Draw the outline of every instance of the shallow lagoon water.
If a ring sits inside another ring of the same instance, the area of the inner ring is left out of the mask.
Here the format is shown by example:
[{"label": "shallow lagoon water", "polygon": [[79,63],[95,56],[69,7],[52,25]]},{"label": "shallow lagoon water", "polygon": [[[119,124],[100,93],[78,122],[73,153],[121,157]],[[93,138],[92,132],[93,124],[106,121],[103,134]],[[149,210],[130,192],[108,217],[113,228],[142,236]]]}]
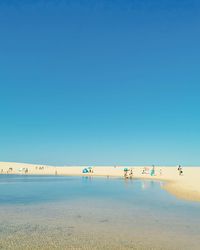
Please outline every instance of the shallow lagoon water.
[{"label": "shallow lagoon water", "polygon": [[196,202],[190,202],[178,199],[161,188],[163,183],[158,181],[140,180],[125,180],[121,178],[73,177],[47,176],[30,176],[0,175],[0,249],[119,249],[199,249],[200,243],[200,203]]}]

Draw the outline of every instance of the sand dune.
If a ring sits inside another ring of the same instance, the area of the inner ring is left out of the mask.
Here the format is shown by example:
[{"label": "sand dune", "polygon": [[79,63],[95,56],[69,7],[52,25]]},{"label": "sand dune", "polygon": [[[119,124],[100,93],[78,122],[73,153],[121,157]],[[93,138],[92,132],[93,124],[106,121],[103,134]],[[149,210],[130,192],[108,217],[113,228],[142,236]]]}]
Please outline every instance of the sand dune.
[{"label": "sand dune", "polygon": [[[190,200],[196,201],[200,201],[200,167],[183,167],[183,174],[184,175],[180,176],[176,166],[172,167],[164,166],[155,166],[155,175],[151,177],[150,172],[152,168],[151,166],[92,166],[93,173],[82,173],[83,169],[89,166],[51,166],[35,164],[18,163],[8,162],[0,162],[0,174],[16,174],[39,175],[68,175],[73,176],[77,175],[111,177],[124,177],[124,168],[133,169],[133,178],[140,178],[156,180],[160,180],[164,181],[163,188],[180,198]],[[146,168],[146,173],[142,174],[144,168]]]}]

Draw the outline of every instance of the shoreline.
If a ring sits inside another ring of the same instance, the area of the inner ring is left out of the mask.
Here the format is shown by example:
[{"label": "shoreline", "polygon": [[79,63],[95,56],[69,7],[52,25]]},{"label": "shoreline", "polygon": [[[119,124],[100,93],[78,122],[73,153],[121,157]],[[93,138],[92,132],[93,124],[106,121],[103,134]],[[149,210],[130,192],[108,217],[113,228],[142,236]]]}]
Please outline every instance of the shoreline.
[{"label": "shoreline", "polygon": [[[19,163],[9,162],[0,162],[0,174],[17,175],[34,175],[49,176],[47,175],[56,176],[80,176],[103,177],[107,178],[118,177],[124,178],[124,168],[132,169],[133,173],[132,179],[139,179],[154,180],[163,181],[164,184],[162,188],[178,198],[190,201],[200,201],[200,167],[183,167],[183,176],[179,176],[177,166],[155,166],[155,175],[151,176],[150,173],[152,166],[92,166],[92,173],[82,173],[83,169],[89,166],[53,166],[34,164]],[[142,173],[144,169],[147,169],[148,173]]]}]

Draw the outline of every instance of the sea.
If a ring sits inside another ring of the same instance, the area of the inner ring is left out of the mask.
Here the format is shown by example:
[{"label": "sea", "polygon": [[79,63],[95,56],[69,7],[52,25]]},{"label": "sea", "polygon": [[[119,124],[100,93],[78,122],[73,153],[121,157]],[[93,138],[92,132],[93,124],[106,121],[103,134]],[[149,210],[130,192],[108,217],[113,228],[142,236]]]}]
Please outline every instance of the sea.
[{"label": "sea", "polygon": [[12,249],[16,250],[31,249],[71,249],[84,250],[101,249],[105,250],[132,249],[146,249],[155,250],[159,249],[178,250],[200,250],[200,202],[193,202],[180,199],[174,196],[163,189],[164,183],[159,181],[134,179],[112,178],[86,176],[82,177],[11,175],[0,175],[0,249]]}]

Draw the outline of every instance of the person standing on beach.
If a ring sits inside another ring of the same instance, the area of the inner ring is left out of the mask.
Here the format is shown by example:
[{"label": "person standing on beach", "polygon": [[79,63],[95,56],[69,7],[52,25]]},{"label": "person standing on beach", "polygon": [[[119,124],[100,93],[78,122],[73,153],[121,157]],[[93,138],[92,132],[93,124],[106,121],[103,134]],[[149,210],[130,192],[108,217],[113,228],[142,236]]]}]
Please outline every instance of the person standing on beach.
[{"label": "person standing on beach", "polygon": [[124,169],[124,177],[125,179],[128,178],[128,169]]},{"label": "person standing on beach", "polygon": [[183,175],[183,170],[180,164],[178,167],[179,174],[180,176]]},{"label": "person standing on beach", "polygon": [[133,172],[132,167],[129,174],[130,179],[131,177],[131,180],[133,176]]},{"label": "person standing on beach", "polygon": [[153,164],[152,169],[150,175],[153,176],[155,175],[155,166]]}]

